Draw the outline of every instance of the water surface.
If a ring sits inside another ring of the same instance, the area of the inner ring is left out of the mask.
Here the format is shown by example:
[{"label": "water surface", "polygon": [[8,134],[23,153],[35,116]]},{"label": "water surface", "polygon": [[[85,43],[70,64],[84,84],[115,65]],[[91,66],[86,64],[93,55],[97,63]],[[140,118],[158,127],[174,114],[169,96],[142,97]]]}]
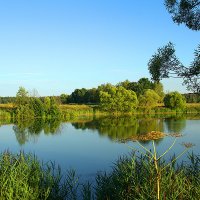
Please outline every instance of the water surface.
[{"label": "water surface", "polygon": [[[181,133],[183,136],[177,139],[177,141],[170,154],[171,155],[180,153],[185,147],[181,144],[187,141],[196,145],[191,149],[198,155],[200,152],[200,116],[195,117],[151,117],[120,117],[116,118],[108,117],[96,119],[86,119],[70,122],[61,122],[57,120],[45,121],[38,119],[34,121],[19,122],[14,124],[0,125],[0,151],[10,150],[15,153],[22,151],[28,153],[30,152],[36,154],[39,159],[45,162],[54,161],[61,166],[62,170],[66,170],[70,168],[74,169],[84,178],[94,177],[97,171],[109,171],[119,156],[128,155],[132,150],[132,148],[141,151],[136,142],[131,140],[139,135],[154,131],[160,131],[168,134],[173,133]],[[171,145],[174,139],[173,137],[167,136],[156,141],[156,146],[159,152],[161,153]],[[145,147],[151,148],[152,141],[141,142]]]}]

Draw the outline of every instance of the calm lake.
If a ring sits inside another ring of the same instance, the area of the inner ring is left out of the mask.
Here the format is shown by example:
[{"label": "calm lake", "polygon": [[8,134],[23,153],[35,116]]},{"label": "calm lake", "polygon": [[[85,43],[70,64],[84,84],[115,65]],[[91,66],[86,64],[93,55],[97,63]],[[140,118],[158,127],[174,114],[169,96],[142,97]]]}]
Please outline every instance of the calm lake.
[{"label": "calm lake", "polygon": [[[61,122],[56,120],[44,121],[38,119],[34,121],[29,121],[12,124],[6,124],[0,121],[0,151],[10,150],[12,152],[17,153],[21,151],[34,153],[39,159],[45,161],[43,162],[54,161],[60,165],[63,171],[70,169],[76,169],[77,173],[84,179],[89,179],[95,176],[97,171],[109,171],[113,165],[113,164],[120,156],[127,155],[131,152],[133,148],[137,150],[141,150],[137,143],[131,140],[138,136],[153,131],[160,131],[168,134],[173,133],[180,133],[184,136],[177,138],[176,144],[170,152],[169,155],[178,154],[184,149],[183,142],[189,142],[195,145],[191,150],[200,155],[200,116],[152,117],[146,116],[148,117],[119,117],[117,118],[107,117],[96,119],[83,119],[75,120],[72,122]],[[158,152],[162,153],[171,145],[175,137],[167,136],[156,141],[156,145]],[[152,149],[151,141],[140,142],[147,147]],[[182,159],[186,158],[185,154]]]}]

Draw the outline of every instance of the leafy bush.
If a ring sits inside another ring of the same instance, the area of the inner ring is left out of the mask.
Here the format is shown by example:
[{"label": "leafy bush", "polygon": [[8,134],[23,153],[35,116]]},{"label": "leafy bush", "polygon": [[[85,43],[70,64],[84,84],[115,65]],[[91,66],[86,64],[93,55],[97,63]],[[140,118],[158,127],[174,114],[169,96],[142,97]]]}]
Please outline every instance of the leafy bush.
[{"label": "leafy bush", "polygon": [[144,94],[139,97],[139,104],[142,108],[143,107],[147,109],[150,109],[156,107],[161,98],[154,90],[149,89],[145,91]]},{"label": "leafy bush", "polygon": [[24,89],[26,88],[20,87],[17,93],[16,98],[16,107],[17,107],[16,111],[16,115],[17,119],[23,120],[29,118],[40,117],[45,118],[59,118],[61,117],[61,113],[57,101],[56,103],[56,99],[54,97],[48,98],[50,97],[45,97],[43,102],[40,98],[36,97],[29,97],[29,93]]},{"label": "leafy bush", "polygon": [[104,91],[100,91],[100,106],[102,109],[102,110],[110,112],[133,112],[137,106],[138,104],[137,96],[135,92],[130,90],[127,90],[121,86],[117,87],[110,85]]},{"label": "leafy bush", "polygon": [[167,94],[166,94],[164,98],[164,105],[169,108],[173,109],[177,109],[175,110],[179,109],[181,110],[185,109],[186,105],[186,102],[185,97],[178,92],[172,92]]},{"label": "leafy bush", "polygon": [[0,110],[0,119],[5,119],[10,120],[11,116],[11,114],[10,113],[3,110]]}]

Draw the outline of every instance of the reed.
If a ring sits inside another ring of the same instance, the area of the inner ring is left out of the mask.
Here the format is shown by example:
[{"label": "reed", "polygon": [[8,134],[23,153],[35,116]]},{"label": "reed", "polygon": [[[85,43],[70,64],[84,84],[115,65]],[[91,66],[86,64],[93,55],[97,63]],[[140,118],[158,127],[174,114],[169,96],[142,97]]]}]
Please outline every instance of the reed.
[{"label": "reed", "polygon": [[77,199],[77,190],[78,180],[74,171],[72,170],[68,171],[65,175],[61,174],[61,169],[51,162],[44,164],[39,162],[36,157],[30,154],[26,154],[22,153],[15,155],[9,152],[5,152],[1,155],[0,164],[0,200],[28,200],[26,199],[34,200],[54,200]]},{"label": "reed", "polygon": [[148,199],[153,200],[157,199],[176,200],[200,199],[200,157],[193,154],[188,155],[189,159],[187,163],[183,162],[178,164],[174,163],[180,156],[173,156],[170,162],[166,162],[163,155],[169,152],[167,151],[159,157],[155,152],[148,151],[144,154],[139,155],[134,152],[129,156],[125,156],[118,159],[114,165],[110,173],[103,172],[96,175],[96,181],[94,184],[88,183],[81,183],[79,178],[76,174],[74,170],[70,170],[64,173],[61,171],[60,167],[51,162],[45,163],[39,162],[34,155],[21,153],[19,154],[13,154],[9,152],[4,152],[0,158],[0,199],[5,200],[37,200],[100,200],[131,200],[133,199],[144,200]]},{"label": "reed", "polygon": [[165,199],[169,200],[171,199],[175,200],[200,199],[200,158],[192,154],[188,155],[189,159],[188,163],[183,162],[180,164],[176,163],[177,159],[186,152],[188,148],[192,146],[192,144],[184,144],[185,148],[182,153],[178,155],[171,158],[170,162],[166,162],[164,157],[170,150],[174,146],[175,140],[172,145],[160,156],[157,153],[156,148],[153,141],[153,151],[146,148],[139,143],[141,147],[145,150],[145,153],[140,155],[133,153],[131,157],[121,157],[115,164],[111,173],[102,173],[97,176],[96,197],[100,200],[107,199],[111,200],[117,199],[121,200],[128,199],[143,199],[156,200]]}]

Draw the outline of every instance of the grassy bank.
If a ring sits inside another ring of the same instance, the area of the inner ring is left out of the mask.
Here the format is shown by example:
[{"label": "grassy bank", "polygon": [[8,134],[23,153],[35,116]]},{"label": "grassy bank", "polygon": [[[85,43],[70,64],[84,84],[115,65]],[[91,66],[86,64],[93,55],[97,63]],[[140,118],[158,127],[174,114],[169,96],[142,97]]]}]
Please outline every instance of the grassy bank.
[{"label": "grassy bank", "polygon": [[186,107],[186,112],[189,113],[200,113],[200,103],[188,103]]},{"label": "grassy bank", "polygon": [[[0,198],[7,200],[25,200],[29,199],[34,200],[42,199],[51,200],[90,200],[94,199],[101,200],[106,200],[145,199],[153,200],[157,199],[156,184],[156,170],[153,161],[146,155],[138,157],[133,154],[132,156],[120,158],[114,165],[110,173],[100,173],[96,175],[96,183],[93,185],[89,183],[81,183],[73,170],[61,173],[61,169],[51,162],[44,164],[40,163],[34,155],[26,155],[22,153],[15,155],[5,151],[0,158]],[[179,165],[167,165],[165,160],[163,160],[158,163],[161,170],[163,168],[160,179],[160,199],[171,199],[176,200],[180,199],[184,200],[193,199],[200,199],[200,157],[190,154],[188,163],[183,163]]]},{"label": "grassy bank", "polygon": [[12,120],[10,119],[14,117],[14,112],[15,108],[13,104],[0,104],[0,120],[3,120],[8,123]]},{"label": "grassy bank", "polygon": [[0,119],[8,122],[11,120],[11,116],[12,116],[10,112],[2,110],[0,110]]},{"label": "grassy bank", "polygon": [[81,116],[95,116],[114,115],[124,115],[143,114],[174,114],[178,113],[191,114],[200,114],[200,103],[190,103],[189,105],[188,103],[185,110],[175,110],[168,108],[165,107],[161,104],[155,108],[149,109],[138,107],[135,111],[134,113],[121,113],[105,112],[100,109],[97,105],[60,105],[60,108],[63,114],[64,118],[76,117]]},{"label": "grassy bank", "polygon": [[60,105],[61,112],[62,114],[62,118],[65,120],[73,120],[74,118],[89,117],[96,116],[96,117],[109,115],[111,114],[100,110],[98,106],[96,105],[81,105],[73,104],[75,105],[66,104],[64,105]]},{"label": "grassy bank", "polygon": [[92,116],[94,112],[94,108],[92,106],[84,105],[71,105],[65,104],[67,105],[61,105],[59,106],[62,114],[62,117],[65,119],[71,119],[75,118],[79,116]]},{"label": "grassy bank", "polygon": [[[185,110],[175,110],[164,107],[162,104],[157,107],[150,109],[138,107],[135,111],[134,113],[121,113],[105,112],[100,109],[97,105],[82,105],[72,104],[74,105],[69,104],[61,105],[59,106],[61,113],[61,118],[64,120],[72,120],[76,118],[80,118],[85,116],[89,117],[93,116],[97,116],[116,115],[123,115],[144,114],[150,114],[152,115],[157,114],[155,115],[162,114],[174,114],[178,113],[189,114],[200,114],[200,103],[191,103],[187,105]],[[11,104],[0,104],[0,119],[6,119],[13,118],[15,115],[15,111],[14,113],[15,107]]]}]

